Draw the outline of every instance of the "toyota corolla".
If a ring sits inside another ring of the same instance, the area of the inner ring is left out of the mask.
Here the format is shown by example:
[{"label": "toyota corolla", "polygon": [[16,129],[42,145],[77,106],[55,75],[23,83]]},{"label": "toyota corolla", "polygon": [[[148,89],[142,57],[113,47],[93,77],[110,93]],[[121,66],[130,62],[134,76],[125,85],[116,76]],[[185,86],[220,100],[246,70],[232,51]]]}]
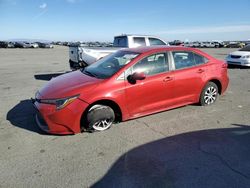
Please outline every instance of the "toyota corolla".
[{"label": "toyota corolla", "polygon": [[38,112],[36,116],[36,121],[40,128],[49,133],[56,134],[75,134],[84,131],[102,131],[111,127],[113,123],[127,120],[194,103],[199,103],[204,106],[213,104],[217,99],[218,96],[224,93],[228,85],[227,64],[197,49],[181,47],[173,47],[160,46],[156,47],[145,47],[133,49],[124,49],[105,57],[84,69],[65,74],[57,77],[48,82],[49,83],[37,92],[33,103]]}]

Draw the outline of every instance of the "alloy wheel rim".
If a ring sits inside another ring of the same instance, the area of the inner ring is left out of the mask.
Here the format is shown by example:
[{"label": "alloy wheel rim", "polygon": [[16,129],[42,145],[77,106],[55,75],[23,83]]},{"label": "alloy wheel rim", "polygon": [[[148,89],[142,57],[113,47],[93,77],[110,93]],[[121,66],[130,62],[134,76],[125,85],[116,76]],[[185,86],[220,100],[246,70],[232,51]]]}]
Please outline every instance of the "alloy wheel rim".
[{"label": "alloy wheel rim", "polygon": [[102,131],[108,129],[112,124],[112,120],[108,119],[103,119],[105,120],[100,120],[95,123],[94,123],[93,127],[95,130]]},{"label": "alloy wheel rim", "polygon": [[216,99],[217,95],[217,89],[215,87],[209,86],[211,87],[208,87],[205,93],[204,98],[205,103],[209,105],[210,104],[214,103]]}]

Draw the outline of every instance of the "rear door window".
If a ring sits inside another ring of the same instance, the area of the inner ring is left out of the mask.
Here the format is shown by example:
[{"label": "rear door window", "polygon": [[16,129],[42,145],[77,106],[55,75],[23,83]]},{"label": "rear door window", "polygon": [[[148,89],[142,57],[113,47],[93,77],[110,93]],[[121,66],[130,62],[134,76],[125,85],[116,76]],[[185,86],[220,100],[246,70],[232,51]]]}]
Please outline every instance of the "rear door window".
[{"label": "rear door window", "polygon": [[181,69],[194,66],[196,65],[193,53],[192,52],[184,51],[173,51],[172,53],[174,61],[175,67],[175,69]]},{"label": "rear door window", "polygon": [[173,52],[172,53],[173,57],[175,66],[175,69],[180,69],[194,66],[203,64],[209,61],[208,60],[208,59],[204,57],[203,56],[192,52],[184,51],[175,51]]},{"label": "rear door window", "polygon": [[146,42],[144,37],[134,37],[133,40],[134,38],[134,42],[135,46],[146,46]]}]

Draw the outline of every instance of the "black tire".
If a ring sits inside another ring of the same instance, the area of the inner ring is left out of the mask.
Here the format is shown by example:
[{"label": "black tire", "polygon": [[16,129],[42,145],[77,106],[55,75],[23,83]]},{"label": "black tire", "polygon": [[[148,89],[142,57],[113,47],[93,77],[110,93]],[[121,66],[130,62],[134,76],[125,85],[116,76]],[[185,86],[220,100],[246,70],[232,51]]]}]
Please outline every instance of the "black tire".
[{"label": "black tire", "polygon": [[214,83],[212,82],[208,82],[207,84],[202,91],[200,97],[200,105],[203,106],[207,106],[213,104],[217,99],[219,94],[218,90],[218,86]]},{"label": "black tire", "polygon": [[86,117],[87,128],[88,130],[97,131],[103,131],[109,129],[112,125],[115,119],[115,114],[112,108],[108,106],[104,105],[97,104],[97,105],[92,106],[89,110]]}]

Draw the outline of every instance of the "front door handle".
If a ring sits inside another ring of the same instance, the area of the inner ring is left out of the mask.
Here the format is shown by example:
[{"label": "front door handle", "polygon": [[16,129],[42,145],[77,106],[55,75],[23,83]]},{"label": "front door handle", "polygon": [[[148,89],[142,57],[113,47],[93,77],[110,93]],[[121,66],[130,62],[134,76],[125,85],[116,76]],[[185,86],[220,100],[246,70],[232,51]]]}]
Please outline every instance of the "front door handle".
[{"label": "front door handle", "polygon": [[163,79],[165,80],[162,81],[166,82],[174,80],[173,79],[173,77],[169,77],[169,76]]},{"label": "front door handle", "polygon": [[203,69],[198,69],[197,73],[202,73],[206,71]]}]

